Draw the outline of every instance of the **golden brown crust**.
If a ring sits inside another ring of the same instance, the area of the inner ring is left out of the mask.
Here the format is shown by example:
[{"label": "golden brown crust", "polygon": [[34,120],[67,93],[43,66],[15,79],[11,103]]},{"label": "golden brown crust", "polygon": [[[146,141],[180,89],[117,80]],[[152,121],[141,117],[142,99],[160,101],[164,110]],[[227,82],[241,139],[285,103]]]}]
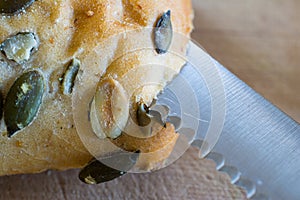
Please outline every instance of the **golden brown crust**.
[{"label": "golden brown crust", "polygon": [[179,135],[176,133],[173,124],[167,123],[165,127],[159,126],[154,127],[152,132],[152,136],[147,138],[139,138],[123,133],[121,136],[114,140],[111,141],[116,145],[127,151],[131,152],[140,151],[142,155],[141,155],[137,164],[137,168],[145,170],[151,170],[166,159],[169,155],[173,148],[176,142]]},{"label": "golden brown crust", "polygon": [[[153,27],[159,16],[168,9],[172,10],[172,20],[174,31],[189,36],[192,29],[192,9],[190,0],[162,0],[158,1],[138,0],[65,0],[54,1],[50,0],[41,0],[33,3],[26,12],[17,16],[8,17],[0,16],[0,42],[19,32],[33,32],[39,37],[40,45],[37,52],[33,54],[29,61],[20,66],[13,63],[0,62],[0,89],[5,96],[16,78],[26,70],[32,68],[37,68],[43,73],[46,83],[46,90],[39,114],[35,121],[28,127],[21,131],[10,139],[6,136],[3,121],[0,127],[0,164],[0,175],[5,175],[23,173],[35,173],[50,169],[57,169],[61,170],[81,167],[89,161],[92,157],[82,143],[76,132],[72,114],[72,97],[61,94],[59,87],[59,79],[62,75],[68,62],[74,57],[78,57],[83,63],[82,69],[97,67],[101,69],[95,77],[99,79],[101,75],[106,76],[117,75],[122,76],[131,69],[133,65],[137,65],[151,59],[174,66],[174,71],[178,73],[182,65],[182,61],[178,63],[170,54],[158,58],[154,52],[136,52],[109,64],[110,60],[100,59],[104,55],[112,55],[118,50],[126,48],[127,44],[107,44],[107,49],[94,55],[98,58],[94,60],[87,60],[86,57],[90,56],[98,44],[105,41],[109,37],[123,31],[146,27]],[[141,89],[141,97],[149,101],[158,93],[160,88],[150,90]],[[176,141],[173,130],[169,132],[174,138],[171,143]],[[165,84],[172,76],[164,80]]]}]

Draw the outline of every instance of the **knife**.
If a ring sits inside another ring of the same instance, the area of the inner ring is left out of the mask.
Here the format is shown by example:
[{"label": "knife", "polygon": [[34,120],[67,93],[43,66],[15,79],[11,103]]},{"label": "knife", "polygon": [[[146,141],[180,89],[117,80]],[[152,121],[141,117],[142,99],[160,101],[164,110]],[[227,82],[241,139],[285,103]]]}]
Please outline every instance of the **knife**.
[{"label": "knife", "polygon": [[[194,42],[190,40],[187,58],[188,61],[178,77],[168,85],[164,91],[158,98],[157,105],[167,105],[170,110],[169,116],[176,116],[182,119],[181,126],[183,130],[178,130],[179,133],[184,132],[185,128],[189,128],[196,131],[192,145],[200,149],[200,158],[207,158],[215,161],[217,170],[228,173],[231,178],[232,183],[237,185],[245,189],[248,198],[255,199],[275,199],[295,200],[300,199],[300,125],[257,93],[211,57],[198,45]],[[183,91],[183,97],[186,90],[183,82],[186,82],[193,91],[200,110],[200,115],[195,114],[191,114],[191,110],[197,109],[191,102],[191,97],[189,94],[182,98],[171,94],[175,91]],[[191,106],[181,109],[182,104]],[[189,124],[191,120],[198,121],[198,124],[194,122]],[[201,70],[201,74],[196,72]]]}]

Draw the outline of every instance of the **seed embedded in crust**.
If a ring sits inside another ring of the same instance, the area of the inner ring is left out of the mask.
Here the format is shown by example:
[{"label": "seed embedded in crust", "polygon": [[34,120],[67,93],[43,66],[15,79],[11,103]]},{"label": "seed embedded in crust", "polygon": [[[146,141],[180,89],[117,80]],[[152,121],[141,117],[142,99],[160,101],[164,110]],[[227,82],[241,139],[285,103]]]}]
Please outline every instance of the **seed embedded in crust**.
[{"label": "seed embedded in crust", "polygon": [[63,94],[67,95],[72,94],[73,88],[75,84],[76,77],[79,71],[80,67],[80,61],[78,59],[74,58],[70,63],[67,68],[63,76],[62,86]]},{"label": "seed embedded in crust", "polygon": [[169,49],[171,45],[173,36],[173,30],[171,20],[171,11],[169,10],[162,15],[158,21],[154,29],[154,40],[156,51],[158,54],[162,54],[166,53]]},{"label": "seed embedded in crust", "polygon": [[10,89],[7,95],[6,100],[4,104],[4,120],[7,127],[8,135],[10,137],[20,130],[21,130],[29,125],[33,122],[37,115],[40,107],[42,103],[42,99],[44,92],[44,79],[39,71],[30,71],[23,74],[15,81],[13,85]]},{"label": "seed embedded in crust", "polygon": [[2,42],[0,46],[0,50],[5,54],[8,59],[17,62],[15,63],[21,64],[24,62],[29,60],[34,50],[37,50],[38,46],[38,42],[36,37],[34,33],[28,32],[24,33],[19,33],[13,36],[8,38],[4,41]]},{"label": "seed embedded in crust", "polygon": [[146,104],[145,104],[142,102],[138,102],[137,115],[137,119],[138,125],[144,127],[150,124],[151,122],[151,116],[149,114],[149,109]]},{"label": "seed embedded in crust", "polygon": [[[100,160],[94,159],[86,166],[80,171],[79,175],[79,179],[83,182],[87,184],[97,184],[105,182],[110,181],[124,175],[135,165],[137,161],[139,156],[139,152],[134,153],[126,152],[127,153],[124,152],[120,153],[115,153],[108,157]],[[108,166],[111,164],[113,166]]]},{"label": "seed embedded in crust", "polygon": [[17,14],[33,4],[35,0],[1,0],[0,3],[0,14],[8,14],[10,15]]},{"label": "seed embedded in crust", "polygon": [[100,137],[103,133],[109,138],[115,139],[120,136],[123,130],[126,126],[129,116],[129,100],[124,89],[117,81],[111,78],[106,78],[101,80],[100,80],[95,96],[95,107],[97,116],[99,121],[101,132]]}]

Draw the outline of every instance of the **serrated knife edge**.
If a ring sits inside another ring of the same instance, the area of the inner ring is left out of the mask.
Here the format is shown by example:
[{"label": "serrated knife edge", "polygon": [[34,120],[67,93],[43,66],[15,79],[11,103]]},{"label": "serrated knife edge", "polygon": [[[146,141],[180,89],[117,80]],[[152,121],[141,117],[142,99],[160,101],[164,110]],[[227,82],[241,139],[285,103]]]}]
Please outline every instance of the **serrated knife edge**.
[{"label": "serrated knife edge", "polygon": [[[226,115],[225,122],[222,133],[213,151],[221,154],[227,159],[224,165],[237,167],[241,174],[241,180],[246,180],[252,183],[255,187],[255,192],[248,192],[248,197],[253,197],[255,199],[282,199],[295,200],[300,199],[300,192],[298,192],[300,185],[300,125],[257,93],[215,60],[218,70],[223,80],[223,85],[226,96]],[[209,119],[210,111],[205,105],[210,105],[209,99],[206,96],[205,86],[201,86],[201,77],[197,77],[193,70],[193,66],[187,64],[182,71],[181,74],[197,92],[197,96],[202,107],[202,119]],[[194,52],[193,48],[199,48],[192,44],[188,54]],[[237,184],[241,186],[243,181],[238,181]],[[198,133],[197,139],[202,134]],[[204,124],[202,127],[208,126]]]},{"label": "serrated knife edge", "polygon": [[300,199],[300,193],[298,190],[300,187],[300,127],[298,123],[293,120],[257,93],[219,64],[218,66],[225,82],[226,102],[227,109],[226,120],[222,134],[214,150],[220,152],[225,156],[229,164],[237,167],[243,175],[250,178],[255,184],[259,184],[258,192],[263,194],[267,193],[271,199]]}]

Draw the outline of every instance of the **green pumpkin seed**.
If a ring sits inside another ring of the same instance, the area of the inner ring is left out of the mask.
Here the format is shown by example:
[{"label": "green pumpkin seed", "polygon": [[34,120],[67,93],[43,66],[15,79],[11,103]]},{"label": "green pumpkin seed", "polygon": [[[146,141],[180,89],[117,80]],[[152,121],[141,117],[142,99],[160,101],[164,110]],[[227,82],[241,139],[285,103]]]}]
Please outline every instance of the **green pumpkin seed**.
[{"label": "green pumpkin seed", "polygon": [[[85,167],[80,171],[79,175],[79,179],[83,182],[89,184],[97,184],[105,182],[110,181],[124,175],[134,166],[137,161],[139,154],[138,152],[134,153],[127,153],[123,152],[121,153],[116,153],[109,157],[100,160],[94,159]],[[123,171],[118,170],[106,165],[105,163],[113,163],[114,166],[118,166],[123,169],[121,170]]]},{"label": "green pumpkin seed", "polygon": [[0,50],[4,53],[9,60],[13,60],[19,64],[23,64],[22,63],[29,60],[34,50],[38,49],[38,42],[34,34],[29,32],[25,33],[18,33],[18,34],[6,39],[0,46]]},{"label": "green pumpkin seed", "polygon": [[3,99],[1,91],[0,93],[0,121],[2,119],[3,111]]},{"label": "green pumpkin seed", "polygon": [[144,127],[150,124],[151,122],[151,116],[149,114],[149,109],[146,104],[142,103],[144,102],[139,102],[138,104],[137,115],[137,119],[138,125]]},{"label": "green pumpkin seed", "polygon": [[77,75],[79,71],[80,65],[80,61],[78,59],[74,58],[70,63],[67,68],[66,72],[64,74],[62,84],[63,94],[68,95],[72,93],[74,85],[75,85],[75,80]]},{"label": "green pumpkin seed", "polygon": [[17,131],[21,130],[31,124],[34,120],[38,112],[41,105],[44,91],[44,80],[42,75],[37,71],[29,71],[20,76],[14,83],[10,89],[7,95],[6,100],[4,104],[4,118],[7,128],[9,138],[17,132]]},{"label": "green pumpkin seed", "polygon": [[0,13],[3,14],[16,14],[24,10],[31,5],[35,1],[33,0],[1,0],[0,3]]},{"label": "green pumpkin seed", "polygon": [[138,124],[141,128],[140,136],[145,137],[151,137],[152,135],[152,127],[156,125],[154,124],[159,124],[162,126],[166,125],[165,124],[162,120],[161,114],[158,111],[152,110],[142,101],[138,103],[137,114],[136,112],[137,120]]},{"label": "green pumpkin seed", "polygon": [[172,42],[173,34],[173,30],[171,20],[171,11],[169,10],[161,16],[156,25],[154,31],[154,44],[155,42],[156,51],[158,54],[162,54],[166,53],[169,49]]}]

